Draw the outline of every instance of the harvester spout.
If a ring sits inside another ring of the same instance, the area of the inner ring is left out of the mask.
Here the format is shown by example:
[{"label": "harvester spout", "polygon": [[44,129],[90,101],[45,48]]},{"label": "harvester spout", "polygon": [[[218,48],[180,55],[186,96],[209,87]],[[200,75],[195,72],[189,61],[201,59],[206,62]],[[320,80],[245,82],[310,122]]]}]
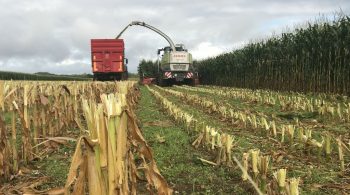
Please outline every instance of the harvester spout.
[{"label": "harvester spout", "polygon": [[142,26],[147,28],[157,33],[162,36],[162,37],[166,39],[173,51],[176,51],[175,46],[175,45],[172,40],[171,40],[169,36],[168,36],[164,33],[158,29],[152,26],[145,23],[146,22],[137,21],[133,21],[125,27],[118,35],[116,38],[117,39],[119,39],[124,32],[125,32],[128,27],[135,25]]}]

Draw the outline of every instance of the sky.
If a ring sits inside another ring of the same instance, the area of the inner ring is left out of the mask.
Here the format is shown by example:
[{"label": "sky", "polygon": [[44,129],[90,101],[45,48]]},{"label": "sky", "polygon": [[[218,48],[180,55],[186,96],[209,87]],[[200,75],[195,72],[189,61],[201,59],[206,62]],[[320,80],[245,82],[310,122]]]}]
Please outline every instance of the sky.
[{"label": "sky", "polygon": [[[7,0],[0,0],[0,71],[11,71],[32,73],[37,72],[47,72],[59,74],[74,74],[91,73],[90,39],[97,38],[113,38],[128,24],[134,20],[143,21],[159,29],[165,33],[176,43],[183,43],[197,60],[203,59],[239,48],[250,42],[258,41],[288,30],[323,17],[332,19],[336,13],[342,12],[346,15],[350,15],[350,0],[264,0],[148,0],[130,0],[126,1],[114,0]],[[146,28],[138,26],[131,26],[122,36],[125,42],[125,48],[126,56],[129,60],[129,71],[136,73],[138,64],[141,59],[157,60],[157,49],[169,44],[161,36]]]}]

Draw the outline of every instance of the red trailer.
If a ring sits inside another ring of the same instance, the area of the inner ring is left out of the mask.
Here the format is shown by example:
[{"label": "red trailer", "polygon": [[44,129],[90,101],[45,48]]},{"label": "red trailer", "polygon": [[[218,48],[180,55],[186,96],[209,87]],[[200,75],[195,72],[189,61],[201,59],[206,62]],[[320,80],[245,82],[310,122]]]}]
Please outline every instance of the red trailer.
[{"label": "red trailer", "polygon": [[123,39],[91,39],[91,49],[92,71],[94,76],[94,80],[126,80],[128,76],[127,65],[127,60],[124,54],[124,43]]}]

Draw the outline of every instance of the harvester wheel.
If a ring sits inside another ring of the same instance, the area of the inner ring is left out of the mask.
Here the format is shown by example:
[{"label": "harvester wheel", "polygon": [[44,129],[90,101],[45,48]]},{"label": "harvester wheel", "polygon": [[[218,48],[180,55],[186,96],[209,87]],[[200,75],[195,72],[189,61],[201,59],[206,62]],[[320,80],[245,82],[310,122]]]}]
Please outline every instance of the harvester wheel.
[{"label": "harvester wheel", "polygon": [[159,80],[158,78],[158,84],[160,87],[164,87],[167,86],[167,81],[164,79],[160,78]]},{"label": "harvester wheel", "polygon": [[159,79],[159,85],[160,87],[164,87],[164,80],[163,79]]},{"label": "harvester wheel", "polygon": [[194,87],[195,85],[195,79],[191,79],[190,82],[190,86]]},{"label": "harvester wheel", "polygon": [[195,79],[186,79],[184,83],[186,85],[191,86],[195,86]]}]

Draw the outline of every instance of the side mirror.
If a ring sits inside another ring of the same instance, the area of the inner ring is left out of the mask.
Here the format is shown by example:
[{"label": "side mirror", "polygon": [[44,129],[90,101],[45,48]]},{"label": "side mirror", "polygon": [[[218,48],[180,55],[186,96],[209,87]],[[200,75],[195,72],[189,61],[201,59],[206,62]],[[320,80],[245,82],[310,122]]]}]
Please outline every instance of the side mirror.
[{"label": "side mirror", "polygon": [[126,58],[124,58],[124,64],[128,64],[128,59]]}]

